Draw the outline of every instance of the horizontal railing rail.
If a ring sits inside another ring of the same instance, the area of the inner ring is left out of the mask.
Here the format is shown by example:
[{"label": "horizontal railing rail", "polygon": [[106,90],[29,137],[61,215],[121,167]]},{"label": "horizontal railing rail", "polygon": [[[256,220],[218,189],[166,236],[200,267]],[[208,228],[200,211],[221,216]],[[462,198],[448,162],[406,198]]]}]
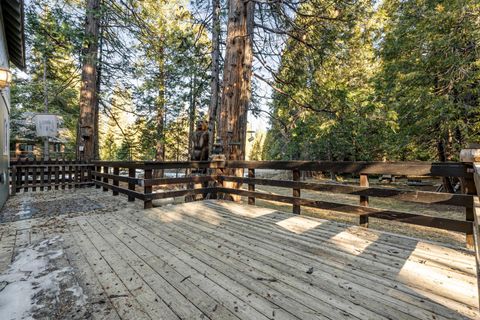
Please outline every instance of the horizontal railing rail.
[{"label": "horizontal railing rail", "polygon": [[219,181],[227,181],[240,183],[300,189],[324,192],[344,194],[371,197],[389,198],[401,201],[426,204],[435,204],[456,206],[473,208],[473,199],[471,195],[443,193],[392,188],[365,187],[335,183],[315,182],[307,182],[288,180],[269,179],[228,176],[218,176]]},{"label": "horizontal railing rail", "polygon": [[[369,218],[374,218],[430,227],[451,231],[465,233],[467,245],[470,249],[473,245],[473,218],[468,214],[473,208],[473,196],[469,194],[456,194],[392,188],[370,187],[369,176],[392,175],[409,177],[413,176],[444,177],[456,177],[465,184],[470,184],[473,179],[473,165],[466,163],[394,162],[353,162],[299,161],[227,161],[223,165],[229,169],[248,169],[248,175],[244,176],[222,174],[218,176],[219,183],[223,185],[217,189],[218,193],[247,197],[250,204],[255,204],[255,200],[259,199],[291,204],[293,213],[300,214],[302,207],[310,207],[327,210],[358,215],[360,226],[368,227]],[[368,200],[373,197],[384,198],[406,202],[443,206],[446,210],[450,210],[448,206],[464,207],[467,213],[465,221],[441,217],[436,217],[391,209],[382,209],[371,207]],[[345,184],[329,182],[311,182],[299,181],[304,171],[312,172],[316,171],[353,174],[358,176],[360,185]],[[307,190],[359,196],[359,201],[357,205],[340,203],[332,195],[332,201],[321,201],[314,199],[309,199],[301,196],[301,190]],[[266,170],[285,170],[291,172],[291,179],[281,179],[259,178],[255,177],[257,169]],[[257,185],[292,189],[291,195],[269,193],[255,191]],[[244,184],[248,185],[248,190],[240,188]]]},{"label": "horizontal railing rail", "polygon": [[358,162],[344,161],[340,162],[324,161],[225,161],[224,167],[231,168],[258,169],[290,170],[309,171],[360,174],[380,175],[385,174],[404,176],[420,176],[443,177],[467,177],[472,175],[472,166],[467,164],[454,162],[444,162],[440,163],[426,162]]}]

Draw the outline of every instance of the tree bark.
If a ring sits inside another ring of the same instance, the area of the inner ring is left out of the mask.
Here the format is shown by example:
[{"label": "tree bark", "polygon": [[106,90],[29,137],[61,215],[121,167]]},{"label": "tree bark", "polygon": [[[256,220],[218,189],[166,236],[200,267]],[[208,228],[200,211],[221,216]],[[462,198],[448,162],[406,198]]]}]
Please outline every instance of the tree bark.
[{"label": "tree bark", "polygon": [[[45,54],[43,63],[44,65],[43,75],[44,89],[44,111],[47,115],[48,113],[48,103],[49,105],[48,96],[48,91],[47,70],[47,58]],[[44,142],[44,153],[43,157],[45,160],[49,160],[49,140],[48,136],[43,138]]]},{"label": "tree bark", "polygon": [[[156,153],[155,160],[158,161],[165,161],[165,137],[164,133],[165,119],[165,75],[164,50],[162,46],[158,53],[158,86],[157,109],[156,119],[157,133]],[[161,178],[164,174],[163,170],[155,170],[154,176],[157,178]]]},{"label": "tree bark", "polygon": [[[253,52],[252,48],[254,9],[255,4],[253,1],[235,0],[229,0],[226,54],[225,59],[223,79],[223,86],[218,133],[223,147],[223,151],[226,160],[245,160],[245,154],[246,134],[247,122],[247,114],[251,96],[251,87]],[[243,169],[226,170],[227,175],[243,176]],[[241,184],[229,182],[224,182],[225,187],[240,188]],[[235,201],[241,201],[241,196],[232,195],[231,198]]]},{"label": "tree bark", "polygon": [[219,102],[220,94],[219,95],[220,87],[220,18],[220,12],[221,8],[220,4],[220,0],[212,0],[212,49],[211,56],[212,60],[211,71],[211,98],[208,113],[208,125],[209,141],[208,146],[209,154],[211,153],[215,139],[215,129],[217,120],[217,116],[220,100]]},{"label": "tree bark", "polygon": [[222,141],[224,153],[227,160],[245,160],[246,127],[247,125],[247,113],[251,95],[251,86],[253,54],[252,50],[254,7],[254,2],[241,0],[229,0],[229,6],[227,36],[227,44],[224,71],[223,88],[219,124],[218,134]]},{"label": "tree bark", "polygon": [[99,12],[99,6],[100,0],[87,0],[86,14],[85,39],[87,44],[83,51],[83,63],[81,79],[80,100],[80,106],[79,129],[80,133],[77,138],[77,149],[82,143],[84,147],[83,152],[77,153],[84,160],[88,161],[93,160],[95,155],[94,138],[94,134],[96,130],[95,125],[95,113],[97,94],[97,61],[100,21]]},{"label": "tree bark", "polygon": [[192,159],[194,147],[194,133],[195,129],[196,109],[196,75],[194,74],[193,73],[191,81],[190,96],[189,119],[189,136],[188,153],[189,159]]},{"label": "tree bark", "polygon": [[99,128],[99,118],[100,100],[99,95],[101,91],[101,79],[102,69],[103,47],[104,29],[100,24],[99,39],[99,48],[97,68],[96,91],[96,97],[94,115],[95,126],[94,133],[94,159],[100,159]]}]

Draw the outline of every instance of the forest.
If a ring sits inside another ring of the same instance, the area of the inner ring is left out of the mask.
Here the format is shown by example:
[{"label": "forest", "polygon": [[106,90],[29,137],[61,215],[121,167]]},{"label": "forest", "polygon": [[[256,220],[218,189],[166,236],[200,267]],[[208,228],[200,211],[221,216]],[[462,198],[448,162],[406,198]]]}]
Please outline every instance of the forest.
[{"label": "forest", "polygon": [[60,129],[58,139],[64,143],[66,156],[79,157],[79,145],[85,152],[85,159],[120,160],[188,160],[192,153],[192,138],[199,120],[208,128],[210,151],[216,140],[226,148],[233,148],[231,159],[364,161],[417,160],[449,161],[458,159],[459,152],[467,143],[480,141],[480,3],[476,0],[302,0],[293,1],[193,0],[27,0],[25,4],[25,30],[27,53],[27,69],[14,71],[15,80],[12,89],[11,140],[34,137],[34,131],[24,124],[30,114],[46,112],[58,115]]}]

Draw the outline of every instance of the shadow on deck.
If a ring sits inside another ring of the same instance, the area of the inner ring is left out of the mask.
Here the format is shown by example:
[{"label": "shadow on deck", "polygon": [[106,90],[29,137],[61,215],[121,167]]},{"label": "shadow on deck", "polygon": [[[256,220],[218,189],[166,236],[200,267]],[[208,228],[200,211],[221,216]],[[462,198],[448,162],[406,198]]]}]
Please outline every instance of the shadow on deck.
[{"label": "shadow on deck", "polygon": [[[146,210],[122,197],[113,197],[89,188],[59,192],[56,200],[69,202],[81,196],[84,202],[102,203],[102,208],[87,206],[87,210],[73,210],[57,217],[54,205],[38,218],[0,224],[0,314],[5,314],[7,319],[31,316],[39,318],[152,319],[479,319],[475,257],[470,252],[412,238],[309,217],[294,215],[265,208],[213,200],[165,206]],[[19,203],[32,195],[23,194],[9,200]],[[28,201],[40,201],[42,192]]]}]

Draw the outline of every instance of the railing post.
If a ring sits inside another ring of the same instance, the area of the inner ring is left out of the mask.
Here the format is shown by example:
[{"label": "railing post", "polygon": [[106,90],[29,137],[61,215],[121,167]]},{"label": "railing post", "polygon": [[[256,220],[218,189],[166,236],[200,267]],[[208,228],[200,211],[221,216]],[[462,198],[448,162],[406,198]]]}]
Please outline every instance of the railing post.
[{"label": "railing post", "polygon": [[59,166],[60,166],[58,161],[58,157],[55,162],[55,166],[54,170],[55,174],[55,190],[58,190],[59,188],[59,182],[60,184],[59,175]]},{"label": "railing post", "polygon": [[[224,167],[219,165],[221,164],[219,163],[224,163],[225,159],[225,156],[221,154],[213,154],[210,159],[211,163],[215,163],[214,169],[213,172],[214,172],[216,176],[216,180],[213,184],[214,189],[218,188],[219,187],[223,187],[223,181],[217,177],[224,175],[224,170],[223,172]],[[220,192],[219,194],[216,190],[212,195],[213,200],[214,199],[220,199],[224,198]]]},{"label": "railing post", "polygon": [[[11,167],[11,194],[12,196],[16,195],[16,191],[17,191],[16,187],[17,171],[16,166],[12,166],[14,167]],[[8,180],[8,177],[7,178]]]},{"label": "railing post", "polygon": [[[144,172],[144,179],[152,179],[153,175],[153,170],[151,169],[145,169]],[[144,201],[144,209],[148,209],[153,207],[152,201],[150,198],[146,198]],[[144,196],[147,197],[147,195],[151,195],[153,191],[153,190],[152,186],[144,186]]]},{"label": "railing post", "polygon": [[[480,145],[472,145],[467,149],[461,150],[460,157],[460,161],[473,164],[480,161]],[[475,182],[472,175],[461,179],[462,193],[472,195],[477,195],[477,191],[476,189]],[[466,233],[466,246],[469,250],[474,248],[474,240],[473,229]],[[475,208],[466,208],[466,221],[474,222],[474,212]]]},{"label": "railing post", "polygon": [[[368,215],[360,215],[359,218],[359,225],[363,227],[368,228],[369,219]],[[368,175],[364,174],[360,174],[360,186],[363,187],[369,187],[369,184]],[[360,206],[363,206],[368,207],[369,203],[369,199],[368,196],[360,196]]]},{"label": "railing post", "polygon": [[45,179],[45,173],[44,160],[43,157],[40,161],[41,170],[40,171],[40,191],[44,191]]},{"label": "railing post", "polygon": [[[101,173],[101,166],[95,166],[95,172],[97,173]],[[97,181],[101,181],[101,178],[99,176],[95,176],[94,179]],[[95,188],[98,189],[102,188],[101,187],[99,184],[95,184]]]},{"label": "railing post", "polygon": [[17,172],[16,187],[15,186],[16,190],[16,193],[19,193],[21,189],[20,187],[22,182],[22,172],[21,167],[16,168]]},{"label": "railing post", "polygon": [[[255,169],[248,169],[248,178],[254,179],[255,177]],[[248,191],[255,192],[255,184],[253,183],[249,183],[248,186]],[[255,198],[254,196],[248,198],[248,204],[251,205],[255,205]]]},{"label": "railing post", "polygon": [[25,165],[26,163],[26,167],[24,167],[24,184],[24,192],[28,192],[29,176],[29,168],[27,167],[29,164],[29,162],[27,158]]},{"label": "railing post", "polygon": [[[119,169],[118,167],[114,167],[113,170],[113,175],[119,176]],[[117,178],[113,178],[113,186],[119,187],[119,182]],[[114,196],[118,196],[119,194],[119,192],[117,190],[113,190],[112,195]]]},{"label": "railing post", "polygon": [[[129,168],[128,172],[128,176],[131,178],[136,178],[136,173],[135,168]],[[128,185],[128,189],[132,191],[135,191],[135,183],[129,182]],[[131,202],[135,201],[135,197],[130,195],[128,195],[128,201]]]},{"label": "railing post", "polygon": [[52,190],[52,185],[51,187],[52,179],[51,180],[52,173],[51,160],[49,157],[46,161],[48,166],[47,171],[47,190]]},{"label": "railing post", "polygon": [[[103,172],[104,174],[108,174],[109,168],[108,166],[104,166],[103,168]],[[103,177],[103,183],[108,184],[109,180],[108,177]],[[108,187],[107,186],[103,186],[103,191],[108,191]]]},{"label": "railing post", "polygon": [[[37,169],[39,169],[35,166],[33,167],[32,168],[32,191],[34,192],[36,191],[37,177]],[[36,165],[36,160],[35,163]]]},{"label": "railing post", "polygon": [[78,173],[78,169],[77,165],[78,161],[72,161],[72,167],[71,165],[72,175],[72,182],[73,188],[77,188],[78,186],[78,178],[79,174]]},{"label": "railing post", "polygon": [[65,160],[66,159],[62,158],[62,175],[61,186],[62,184],[61,188],[64,189],[66,188],[66,180],[67,166],[65,164]]},{"label": "railing post", "polygon": [[[293,181],[300,181],[300,170],[295,170],[297,169],[293,170],[292,171],[292,175]],[[298,204],[294,204],[293,207],[293,214],[300,214],[301,212],[301,206]],[[292,193],[293,197],[300,198],[301,196],[301,191],[300,189],[296,189],[294,188]]]}]

